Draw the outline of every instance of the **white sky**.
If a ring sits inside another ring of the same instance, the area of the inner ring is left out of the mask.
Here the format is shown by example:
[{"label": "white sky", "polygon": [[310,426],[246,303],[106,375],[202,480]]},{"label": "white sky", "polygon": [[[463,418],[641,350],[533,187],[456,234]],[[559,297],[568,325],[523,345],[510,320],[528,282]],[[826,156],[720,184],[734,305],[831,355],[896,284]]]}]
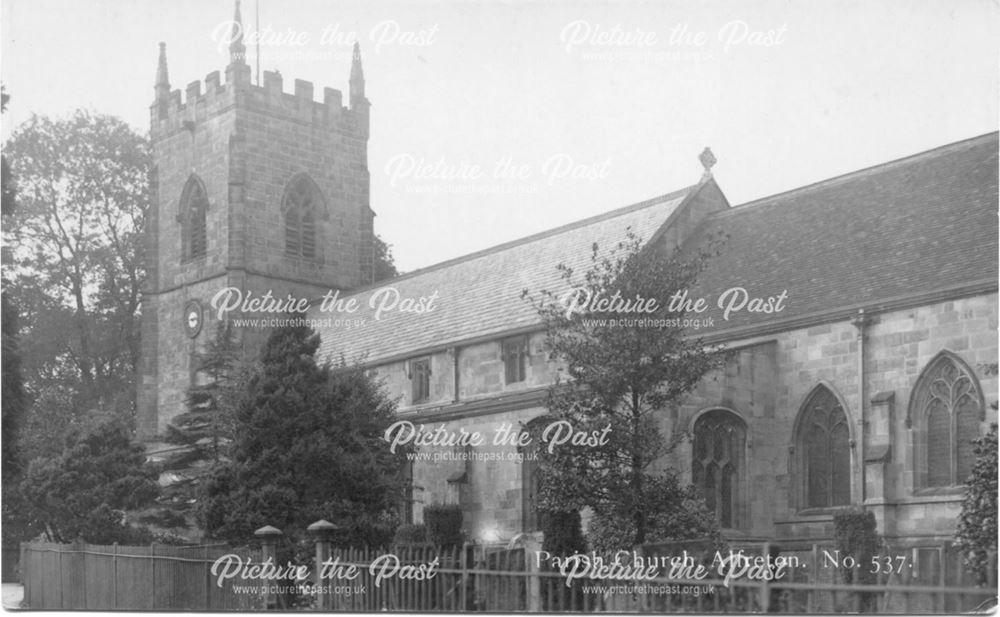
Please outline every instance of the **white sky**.
[{"label": "white sky", "polygon": [[[360,38],[373,120],[369,152],[376,231],[393,245],[398,267],[411,270],[694,184],[702,172],[696,157],[707,144],[719,158],[714,175],[733,205],[997,129],[998,6],[992,1],[807,1],[519,2],[260,0],[260,27],[284,36],[262,42],[261,68],[281,70],[288,93],[296,77],[314,82],[318,99],[325,85],[347,92],[352,34]],[[147,131],[159,41],[166,41],[171,84],[176,89],[224,67],[229,58],[218,46],[219,26],[232,18],[233,0],[4,0],[1,78],[12,98],[3,120],[3,138],[32,113],[62,116],[81,106],[120,116],[141,131]],[[482,170],[477,179],[421,178],[403,173],[393,182],[391,164],[421,160],[454,173],[474,165]],[[585,177],[549,177],[545,162],[571,162]],[[525,168],[521,180],[494,176],[495,166],[505,161]],[[244,0],[243,15],[248,27],[254,23],[254,0]],[[592,42],[569,43],[589,30]],[[338,33],[323,45],[323,31]],[[693,38],[675,40],[681,28]]]}]

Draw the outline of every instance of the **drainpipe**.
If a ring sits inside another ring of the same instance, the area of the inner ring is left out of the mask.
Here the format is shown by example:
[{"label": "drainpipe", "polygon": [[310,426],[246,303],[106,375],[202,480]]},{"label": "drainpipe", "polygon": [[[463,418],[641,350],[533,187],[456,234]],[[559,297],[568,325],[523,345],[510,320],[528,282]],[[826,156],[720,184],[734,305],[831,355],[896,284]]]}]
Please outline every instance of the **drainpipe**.
[{"label": "drainpipe", "polygon": [[453,402],[457,403],[460,399],[460,378],[459,347],[455,346],[449,350],[452,356],[453,362]]},{"label": "drainpipe", "polygon": [[860,429],[855,450],[856,459],[859,463],[861,483],[860,489],[861,505],[866,501],[866,484],[865,455],[867,440],[867,430],[868,426],[867,415],[865,342],[867,334],[866,327],[870,321],[863,308],[858,310],[858,314],[851,322],[858,330],[857,339],[858,343],[857,354],[858,387],[859,403]]}]

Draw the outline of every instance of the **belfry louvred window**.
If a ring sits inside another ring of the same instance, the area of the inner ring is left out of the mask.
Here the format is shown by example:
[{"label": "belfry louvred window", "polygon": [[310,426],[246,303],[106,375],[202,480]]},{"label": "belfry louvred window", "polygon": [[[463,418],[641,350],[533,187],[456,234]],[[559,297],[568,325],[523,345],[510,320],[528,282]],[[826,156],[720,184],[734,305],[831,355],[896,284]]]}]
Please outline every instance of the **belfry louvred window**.
[{"label": "belfry louvred window", "polygon": [[186,261],[206,256],[207,251],[207,239],[206,218],[209,205],[204,184],[197,175],[191,175],[182,191],[179,220],[181,224],[182,250],[182,260]]},{"label": "belfry louvred window", "polygon": [[322,207],[322,196],[315,182],[306,174],[300,174],[290,181],[286,188],[282,203],[285,227],[285,253],[289,255],[311,259],[317,256],[317,227],[316,222],[318,213]]},{"label": "belfry louvred window", "polygon": [[715,409],[706,412],[697,419],[693,432],[692,483],[702,491],[707,505],[715,514],[718,524],[726,528],[737,528],[741,526],[740,508],[742,496],[741,479],[745,463],[746,427],[742,420],[733,413],[722,409]]},{"label": "belfry louvred window", "polygon": [[980,423],[986,415],[978,379],[962,360],[950,352],[940,352],[924,369],[915,386],[910,403],[908,422],[915,425],[916,488],[929,488],[962,485],[969,476],[975,461],[973,441],[980,436]]},{"label": "belfry louvred window", "polygon": [[851,456],[850,435],[846,413],[834,393],[827,386],[819,385],[809,395],[801,410],[797,426],[796,449],[800,456],[804,494],[803,506],[807,508],[822,508],[846,505],[851,502],[850,483]]}]

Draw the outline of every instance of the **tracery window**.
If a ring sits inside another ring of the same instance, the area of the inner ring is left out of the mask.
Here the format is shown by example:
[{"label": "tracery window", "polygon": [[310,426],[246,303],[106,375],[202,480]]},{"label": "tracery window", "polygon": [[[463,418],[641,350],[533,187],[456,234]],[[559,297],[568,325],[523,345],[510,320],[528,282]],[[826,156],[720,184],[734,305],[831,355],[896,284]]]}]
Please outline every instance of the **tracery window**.
[{"label": "tracery window", "polygon": [[915,482],[918,489],[962,485],[970,475],[975,459],[972,441],[980,436],[980,423],[984,418],[985,410],[978,380],[966,364],[953,353],[945,351],[938,354],[921,373],[911,397],[907,424],[916,423],[915,447],[916,465]]},{"label": "tracery window", "polygon": [[722,409],[714,409],[704,413],[696,420],[693,431],[692,468],[692,483],[702,491],[707,505],[715,514],[718,524],[725,528],[737,528],[741,526],[741,504],[743,498],[741,480],[745,464],[746,428],[742,420],[733,413]]},{"label": "tracery window", "polygon": [[822,508],[847,505],[851,502],[851,449],[848,419],[843,407],[834,393],[824,385],[819,385],[810,394],[800,410],[797,424],[796,451],[800,458],[804,496],[802,505],[807,508]]}]

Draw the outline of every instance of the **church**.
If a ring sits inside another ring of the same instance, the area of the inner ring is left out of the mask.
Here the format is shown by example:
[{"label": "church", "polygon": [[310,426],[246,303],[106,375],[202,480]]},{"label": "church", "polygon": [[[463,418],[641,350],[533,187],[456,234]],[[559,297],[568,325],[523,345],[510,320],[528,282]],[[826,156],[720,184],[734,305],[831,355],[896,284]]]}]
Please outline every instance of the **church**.
[{"label": "church", "polygon": [[[152,442],[184,408],[185,392],[195,379],[194,357],[216,331],[210,300],[221,288],[233,287],[257,294],[320,298],[332,291],[361,307],[348,328],[315,305],[309,314],[321,335],[321,359],[360,359],[398,401],[399,417],[426,428],[488,433],[505,424],[518,430],[546,414],[543,399],[562,368],[546,356],[544,331],[536,310],[521,298],[522,290],[559,289],[558,264],[586,270],[592,245],[613,246],[632,232],[652,246],[689,248],[720,232],[729,237],[720,255],[709,262],[689,297],[710,299],[696,334],[733,352],[728,363],[658,418],[662,434],[681,441],[664,463],[700,488],[726,537],[804,542],[830,539],[835,509],[854,504],[875,512],[880,534],[899,547],[951,539],[974,457],[971,442],[997,421],[998,301],[998,134],[982,135],[747,203],[732,205],[711,173],[712,153],[703,153],[704,175],[691,185],[633,204],[609,204],[606,213],[373,284],[373,212],[369,199],[369,105],[359,49],[355,48],[346,106],[341,92],[327,87],[318,103],[312,84],[298,79],[287,93],[279,73],[265,72],[262,85],[252,83],[241,34],[234,32],[224,83],[217,71],[179,91],[170,89],[165,48],[161,45],[150,121],[155,165],[149,232],[148,283],[142,306],[143,349],[139,391],[139,436]],[[417,523],[428,504],[458,503],[469,539],[495,541],[537,531],[535,465],[516,445],[421,449],[429,455],[412,463],[404,517]],[[423,312],[379,310],[374,296],[423,300]],[[770,312],[738,310],[750,297],[779,299]],[[244,340],[260,342],[264,332],[247,330]]]}]

